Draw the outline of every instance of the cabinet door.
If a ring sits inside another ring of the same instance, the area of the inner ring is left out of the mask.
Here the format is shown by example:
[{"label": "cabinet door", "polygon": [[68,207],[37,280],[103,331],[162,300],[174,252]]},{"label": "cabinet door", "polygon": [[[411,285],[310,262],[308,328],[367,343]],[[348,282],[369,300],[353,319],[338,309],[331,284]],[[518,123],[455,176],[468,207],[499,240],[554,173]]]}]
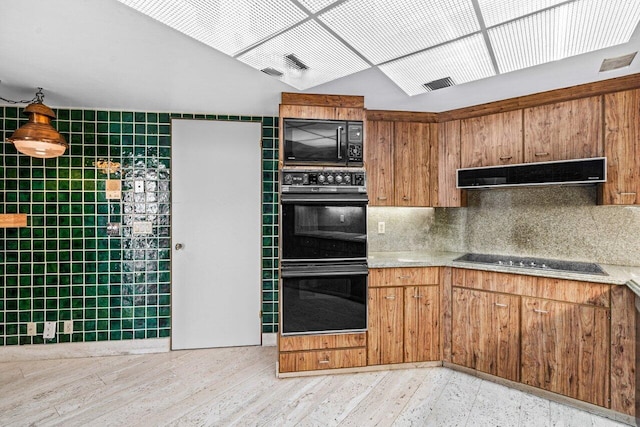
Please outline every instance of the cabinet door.
[{"label": "cabinet door", "polygon": [[429,155],[430,151],[430,127],[428,123],[408,122],[395,122],[394,133],[394,152],[395,206],[429,206],[430,202],[429,186],[430,180]]},{"label": "cabinet door", "polygon": [[405,305],[404,318],[404,362],[414,362],[440,360],[440,330],[439,290],[438,286],[409,286],[404,289],[404,299]]},{"label": "cabinet door", "polygon": [[461,121],[461,168],[523,163],[522,110],[508,112],[495,114],[467,119]]},{"label": "cabinet door", "polygon": [[431,205],[437,207],[459,207],[466,206],[466,191],[462,190],[456,188],[456,169],[460,168],[460,120],[456,120],[437,124],[437,143],[431,150],[430,160],[432,173],[431,174]]},{"label": "cabinet door", "polygon": [[367,142],[365,146],[367,177],[367,188],[371,206],[393,206],[395,202],[394,191],[393,143],[393,133],[394,129],[393,122],[387,121],[368,121],[366,124],[366,130],[365,135]]},{"label": "cabinet door", "polygon": [[524,162],[530,162],[565,160],[579,158],[599,157],[603,155],[602,134],[602,98],[598,96],[524,109],[524,116],[525,140],[524,145],[525,151]]},{"label": "cabinet door", "polygon": [[602,185],[601,204],[620,204],[625,205],[640,204],[640,90],[634,90],[612,93],[604,96],[605,120],[605,137],[604,152],[607,159],[607,182]]},{"label": "cabinet door", "polygon": [[403,361],[403,289],[399,287],[389,288],[370,288],[369,292],[368,365],[400,363]]},{"label": "cabinet door", "polygon": [[493,293],[468,289],[454,288],[452,305],[452,362],[461,365],[518,382],[519,338],[519,296]]},{"label": "cabinet door", "polygon": [[526,297],[522,297],[522,319],[521,334],[522,346],[521,369],[521,381],[526,384],[541,388],[601,406],[608,407],[609,381],[610,376],[609,363],[609,329],[608,310],[604,308]]}]

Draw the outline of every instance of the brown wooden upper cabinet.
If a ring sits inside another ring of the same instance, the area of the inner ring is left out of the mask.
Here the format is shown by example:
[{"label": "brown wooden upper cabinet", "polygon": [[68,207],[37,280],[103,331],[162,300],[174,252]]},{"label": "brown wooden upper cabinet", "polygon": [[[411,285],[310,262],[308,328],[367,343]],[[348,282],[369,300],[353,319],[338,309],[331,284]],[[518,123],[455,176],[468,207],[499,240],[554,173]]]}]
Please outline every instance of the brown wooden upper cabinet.
[{"label": "brown wooden upper cabinet", "polygon": [[607,182],[601,186],[600,204],[614,205],[618,204],[623,205],[640,204],[640,167],[638,163],[640,156],[640,89],[636,89],[608,94],[604,96],[605,124],[605,133],[604,152],[607,159]]},{"label": "brown wooden upper cabinet", "polygon": [[393,206],[395,202],[394,178],[393,143],[394,127],[393,122],[389,121],[367,121],[365,134],[366,138],[366,146],[365,150],[366,154],[367,188],[370,200],[370,205],[375,206]]},{"label": "brown wooden upper cabinet", "polygon": [[524,163],[598,157],[603,155],[602,130],[602,100],[601,96],[596,96],[524,109]]},{"label": "brown wooden upper cabinet", "polygon": [[416,122],[368,121],[366,131],[367,138],[366,159],[368,186],[371,206],[430,206],[430,194],[429,190],[430,178],[429,158],[430,154],[430,124]]},{"label": "brown wooden upper cabinet", "polygon": [[523,155],[522,116],[522,110],[506,112],[461,120],[461,168],[523,163]]}]

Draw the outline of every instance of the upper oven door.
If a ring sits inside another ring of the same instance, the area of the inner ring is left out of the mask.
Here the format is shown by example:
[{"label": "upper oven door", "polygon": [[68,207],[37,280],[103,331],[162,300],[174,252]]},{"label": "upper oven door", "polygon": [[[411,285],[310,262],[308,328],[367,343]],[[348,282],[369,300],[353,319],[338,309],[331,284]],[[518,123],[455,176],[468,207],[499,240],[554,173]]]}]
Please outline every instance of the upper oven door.
[{"label": "upper oven door", "polygon": [[288,119],[284,119],[284,165],[325,165],[346,166],[348,160],[346,151],[347,143],[347,122],[341,121],[331,121]]},{"label": "upper oven door", "polygon": [[366,194],[288,194],[282,193],[281,243],[282,251],[281,257],[283,262],[290,261],[308,262],[323,261],[337,261],[366,260],[367,254],[367,214],[366,209],[368,200]]}]

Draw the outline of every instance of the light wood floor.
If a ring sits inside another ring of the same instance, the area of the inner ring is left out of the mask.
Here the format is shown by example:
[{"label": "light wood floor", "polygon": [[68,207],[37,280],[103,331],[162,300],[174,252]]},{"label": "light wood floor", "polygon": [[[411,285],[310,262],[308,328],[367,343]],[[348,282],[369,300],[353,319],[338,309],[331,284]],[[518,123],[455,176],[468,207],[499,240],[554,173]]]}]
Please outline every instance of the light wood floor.
[{"label": "light wood floor", "polygon": [[0,363],[0,426],[52,425],[75,426],[137,425],[214,426],[335,426],[526,426],[616,426],[622,424],[442,367],[285,379],[275,379],[276,348],[272,347],[246,347],[172,352],[162,354]]}]

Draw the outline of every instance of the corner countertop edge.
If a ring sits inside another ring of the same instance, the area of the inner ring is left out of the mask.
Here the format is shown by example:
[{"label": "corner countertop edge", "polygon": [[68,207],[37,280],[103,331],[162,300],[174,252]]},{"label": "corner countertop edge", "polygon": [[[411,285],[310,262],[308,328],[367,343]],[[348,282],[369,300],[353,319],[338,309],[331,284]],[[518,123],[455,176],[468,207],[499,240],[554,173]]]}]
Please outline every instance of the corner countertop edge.
[{"label": "corner countertop edge", "polygon": [[420,267],[451,267],[536,276],[616,285],[627,285],[636,295],[640,296],[640,267],[634,266],[627,266],[599,264],[607,274],[606,276],[554,271],[543,271],[484,264],[479,264],[455,261],[453,260],[465,254],[460,252],[401,251],[394,252],[370,252],[368,258],[369,268]]}]

